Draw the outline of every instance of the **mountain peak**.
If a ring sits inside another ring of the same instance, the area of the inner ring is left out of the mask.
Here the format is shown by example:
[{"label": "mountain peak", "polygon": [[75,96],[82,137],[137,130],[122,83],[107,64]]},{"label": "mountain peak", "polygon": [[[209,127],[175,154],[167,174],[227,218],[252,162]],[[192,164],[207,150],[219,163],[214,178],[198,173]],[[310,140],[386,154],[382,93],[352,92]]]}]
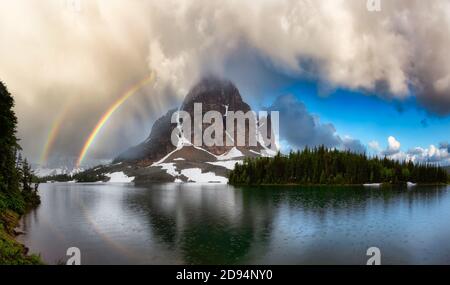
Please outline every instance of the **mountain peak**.
[{"label": "mountain peak", "polygon": [[[237,88],[230,80],[210,76],[202,79],[192,88],[186,96],[182,104],[180,109],[189,113],[192,119],[194,116],[194,103],[202,103],[202,115],[210,111],[217,111],[221,113],[225,116],[227,111],[242,111],[245,113],[251,110],[250,106],[242,100],[241,94]],[[176,148],[171,141],[171,134],[176,125],[171,123],[171,118],[176,109],[168,112],[156,121],[147,140],[136,146],[129,149],[117,157],[114,162],[128,161],[129,162],[133,161],[144,165],[148,165],[162,158]],[[221,155],[229,151],[233,147],[227,146],[206,146],[201,146],[207,151],[215,155]],[[203,130],[210,125],[203,123]],[[252,147],[250,149],[259,150],[259,147]],[[230,134],[234,137],[236,134]],[[225,132],[223,135],[225,140]]]},{"label": "mountain peak", "polygon": [[203,107],[203,113],[213,110],[225,112],[225,106],[227,106],[228,110],[235,111],[239,110],[245,112],[251,111],[249,105],[244,102],[239,91],[235,85],[229,80],[213,76],[209,76],[201,79],[190,91],[184,99],[181,109],[193,114],[194,103],[202,103]]}]

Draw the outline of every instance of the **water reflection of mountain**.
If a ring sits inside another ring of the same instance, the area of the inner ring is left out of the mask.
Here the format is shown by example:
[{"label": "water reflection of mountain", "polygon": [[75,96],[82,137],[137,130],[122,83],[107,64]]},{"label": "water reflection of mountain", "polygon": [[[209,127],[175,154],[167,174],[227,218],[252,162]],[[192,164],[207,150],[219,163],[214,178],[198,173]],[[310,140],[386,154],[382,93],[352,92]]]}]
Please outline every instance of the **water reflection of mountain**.
[{"label": "water reflection of mountain", "polygon": [[[283,247],[294,249],[306,240],[310,247],[302,252],[304,257],[292,260],[299,263],[308,258],[320,258],[315,248],[325,247],[322,239],[327,233],[323,228],[332,228],[336,231],[345,228],[347,233],[337,233],[334,239],[327,242],[334,242],[349,235],[348,231],[365,231],[361,228],[351,227],[349,220],[362,219],[372,222],[371,215],[381,211],[388,212],[401,206],[406,209],[416,206],[423,207],[433,207],[443,194],[442,188],[435,187],[423,188],[419,191],[409,190],[368,190],[357,187],[329,188],[311,187],[307,188],[287,187],[234,188],[230,186],[218,185],[180,185],[170,184],[151,186],[126,197],[126,204],[131,208],[141,212],[147,217],[152,233],[167,249],[177,252],[183,262],[191,264],[220,264],[257,263],[275,245],[279,244],[281,235],[292,243]],[[381,225],[383,221],[377,218],[373,225]],[[337,259],[332,252],[329,260]],[[279,226],[286,220],[291,224]],[[338,247],[335,254],[340,254]],[[268,253],[267,258],[273,258]]]},{"label": "water reflection of mountain", "polygon": [[450,216],[450,196],[447,187],[420,187],[408,189],[367,189],[356,187],[284,187],[236,188],[225,185],[203,185],[184,184],[154,185],[144,188],[118,184],[56,184],[41,184],[42,205],[22,220],[25,234],[18,237],[32,252],[39,253],[50,263],[65,257],[67,247],[78,246],[83,251],[83,264],[305,264],[365,264],[367,247],[376,246],[382,250],[383,264],[450,264],[450,226],[446,217]]},{"label": "water reflection of mountain", "polygon": [[225,264],[244,263],[253,244],[261,245],[266,243],[271,231],[273,212],[276,208],[275,202],[269,199],[251,199],[240,190],[236,190],[231,187],[220,185],[179,185],[171,184],[151,187],[146,191],[140,191],[137,195],[128,196],[127,204],[146,213],[154,235],[171,250],[179,251],[185,263],[200,264]]}]

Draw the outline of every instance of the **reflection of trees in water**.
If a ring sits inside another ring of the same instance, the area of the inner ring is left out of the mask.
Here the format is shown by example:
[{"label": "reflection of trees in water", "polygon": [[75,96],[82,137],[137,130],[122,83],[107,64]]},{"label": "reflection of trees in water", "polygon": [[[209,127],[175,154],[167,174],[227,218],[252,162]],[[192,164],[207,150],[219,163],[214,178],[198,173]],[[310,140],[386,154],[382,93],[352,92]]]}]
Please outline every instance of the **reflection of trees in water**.
[{"label": "reflection of trees in water", "polygon": [[177,240],[177,229],[176,220],[174,216],[166,215],[158,211],[158,209],[155,209],[152,204],[148,204],[148,216],[150,224],[151,224],[154,235],[159,238],[163,242],[171,249],[175,247]]},{"label": "reflection of trees in water", "polygon": [[404,200],[408,203],[409,210],[411,210],[413,206],[418,205],[427,206],[428,208],[432,208],[436,206],[444,197],[446,193],[447,186],[428,186],[426,187],[422,187],[416,190],[414,188],[406,193]]},{"label": "reflection of trees in water", "polygon": [[366,189],[359,187],[284,187],[233,188],[229,186],[168,185],[158,185],[132,195],[127,195],[125,204],[146,213],[153,235],[170,249],[180,252],[184,262],[191,264],[232,264],[249,262],[252,249],[258,250],[261,255],[267,247],[274,227],[274,220],[282,208],[286,208],[290,211],[302,211],[308,218],[315,217],[320,224],[330,214],[343,219],[348,215],[359,215],[372,208],[387,210],[402,203],[410,207],[417,204],[425,204],[430,207],[436,204],[445,192],[442,187],[419,187],[411,189]]},{"label": "reflection of trees in water", "polygon": [[272,220],[274,215],[273,211],[277,208],[274,201],[263,197],[259,194],[255,197],[256,192],[235,190],[227,186],[205,186],[162,185],[150,187],[148,190],[127,196],[126,204],[136,205],[136,209],[146,212],[153,235],[171,249],[180,251],[185,263],[197,264],[226,264],[243,263],[253,244],[264,245],[270,235]]},{"label": "reflection of trees in water", "polygon": [[[269,187],[263,187],[257,188],[258,195],[267,191],[265,197],[281,203],[286,204],[292,209],[298,208],[307,213],[318,215],[331,211],[343,211],[355,213],[365,211],[368,207],[373,205],[382,206],[386,209],[396,206],[400,203],[417,204],[424,204],[432,208],[445,194],[446,186],[434,186],[406,188],[395,188],[371,189],[360,187],[311,187],[288,186],[279,188]],[[250,193],[256,193],[249,188]]]}]

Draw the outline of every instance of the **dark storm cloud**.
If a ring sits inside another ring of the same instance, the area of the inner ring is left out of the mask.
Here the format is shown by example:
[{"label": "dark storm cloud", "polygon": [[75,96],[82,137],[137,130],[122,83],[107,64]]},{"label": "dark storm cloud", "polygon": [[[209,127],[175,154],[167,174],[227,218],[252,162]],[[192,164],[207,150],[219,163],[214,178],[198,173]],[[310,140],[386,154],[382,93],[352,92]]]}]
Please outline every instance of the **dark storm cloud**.
[{"label": "dark storm cloud", "polygon": [[292,148],[299,149],[307,146],[311,147],[323,145],[329,148],[335,148],[354,151],[352,152],[364,153],[366,150],[365,146],[358,140],[347,137],[341,138],[337,133],[333,124],[327,123],[321,123],[319,118],[309,113],[305,105],[292,95],[284,95],[278,97],[268,110],[271,111],[278,111],[280,116],[280,141],[286,141]]},{"label": "dark storm cloud", "polygon": [[356,139],[348,138],[343,138],[342,141],[343,148],[344,150],[348,150],[357,153],[362,153],[360,154],[366,153],[367,150],[360,140]]},{"label": "dark storm cloud", "polygon": [[[417,96],[419,102],[432,113],[444,116],[450,114],[450,58],[447,53],[450,42],[450,0],[407,0],[383,1],[381,13],[372,13],[367,10],[365,0],[333,1],[324,0],[248,1],[192,0],[186,1],[173,0],[135,1],[101,0],[80,0],[80,11],[74,11],[72,6],[63,5],[68,1],[45,0],[39,1],[1,1],[0,14],[2,21],[0,28],[0,77],[16,97],[20,136],[27,156],[39,157],[49,129],[59,110],[69,101],[73,108],[57,147],[58,152],[76,155],[91,130],[101,115],[120,95],[122,91],[152,71],[158,75],[154,87],[146,89],[147,104],[141,104],[143,99],[137,99],[119,111],[92,147],[91,157],[110,156],[121,151],[126,144],[134,144],[147,135],[151,122],[166,110],[173,100],[180,100],[197,80],[206,73],[217,73],[236,81],[244,96],[248,93],[252,98],[248,101],[259,102],[265,88],[253,86],[278,86],[293,79],[306,78],[322,83],[324,93],[335,88],[369,91],[384,98],[391,97],[400,100],[409,96]],[[305,132],[310,132],[313,137],[306,137],[302,134],[290,134],[292,141],[302,144],[324,143],[330,146],[342,145],[343,138],[338,138],[333,125],[316,123],[312,116],[305,115],[300,122]],[[255,60],[242,60],[243,47],[252,51],[260,57]],[[132,127],[135,112],[141,112],[143,121]],[[258,73],[262,61],[266,71]],[[233,68],[226,64],[235,57]],[[248,70],[247,74],[238,73],[239,70]],[[278,79],[269,80],[274,73]]]}]

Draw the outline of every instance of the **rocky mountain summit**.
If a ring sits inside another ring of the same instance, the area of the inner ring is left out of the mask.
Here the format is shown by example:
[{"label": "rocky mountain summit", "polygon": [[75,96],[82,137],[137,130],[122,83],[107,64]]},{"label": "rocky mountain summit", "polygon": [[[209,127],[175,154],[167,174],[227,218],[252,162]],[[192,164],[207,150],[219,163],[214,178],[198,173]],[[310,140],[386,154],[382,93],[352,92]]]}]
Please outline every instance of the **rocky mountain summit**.
[{"label": "rocky mountain summit", "polygon": [[[202,116],[209,111],[219,111],[223,116],[224,120],[223,124],[225,127],[225,119],[227,111],[242,111],[245,113],[251,110],[250,106],[243,101],[238,89],[234,85],[231,81],[218,79],[219,78],[210,77],[202,80],[192,88],[185,98],[179,110],[188,112],[193,119],[194,117],[194,103],[202,103]],[[127,150],[116,158],[113,162],[135,162],[141,165],[147,165],[157,161],[176,148],[171,141],[171,134],[176,125],[171,123],[171,118],[173,114],[178,109],[172,109],[156,121],[152,128],[150,135],[144,142]],[[216,155],[221,155],[233,148],[229,146],[210,146],[202,145],[201,147],[210,152]],[[250,147],[247,140],[247,146],[243,149],[258,151],[261,147]],[[203,130],[207,128],[210,124],[203,124]],[[193,141],[193,134],[190,140]],[[224,133],[224,139],[227,134]]]},{"label": "rocky mountain summit", "polygon": [[[129,176],[135,177],[135,182],[178,182],[227,183],[226,177],[229,170],[233,169],[236,163],[241,163],[245,157],[266,156],[275,154],[268,149],[256,137],[257,145],[249,145],[251,133],[245,128],[245,146],[234,145],[208,146],[204,143],[200,145],[193,145],[194,139],[192,134],[190,139],[176,146],[171,142],[171,136],[178,123],[171,123],[172,115],[178,110],[187,112],[194,119],[194,104],[201,103],[202,109],[202,116],[211,111],[218,111],[222,116],[225,129],[227,113],[231,111],[241,111],[245,113],[251,110],[250,106],[244,102],[239,91],[231,81],[212,77],[203,79],[190,90],[179,109],[170,110],[155,122],[147,139],[136,146],[130,148],[116,157],[111,165],[93,170],[105,174],[120,171]],[[235,143],[237,134],[236,127],[234,133],[230,134],[224,129],[223,136],[224,142],[227,136]],[[201,122],[202,131],[212,124]]]}]

